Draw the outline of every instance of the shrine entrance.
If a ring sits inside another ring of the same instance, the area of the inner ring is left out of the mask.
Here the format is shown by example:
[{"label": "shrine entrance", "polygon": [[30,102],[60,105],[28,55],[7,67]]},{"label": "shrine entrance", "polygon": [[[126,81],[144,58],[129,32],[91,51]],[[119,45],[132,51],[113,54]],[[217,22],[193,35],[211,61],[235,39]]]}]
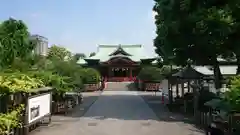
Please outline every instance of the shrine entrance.
[{"label": "shrine entrance", "polygon": [[128,68],[112,68],[114,78],[115,77],[128,77],[129,72]]},{"label": "shrine entrance", "polygon": [[139,68],[139,64],[135,62],[128,58],[124,57],[115,57],[104,63],[102,63],[101,68],[101,72],[104,77],[106,81],[111,82],[123,82],[134,81],[135,77],[136,79],[136,74],[132,74]]}]

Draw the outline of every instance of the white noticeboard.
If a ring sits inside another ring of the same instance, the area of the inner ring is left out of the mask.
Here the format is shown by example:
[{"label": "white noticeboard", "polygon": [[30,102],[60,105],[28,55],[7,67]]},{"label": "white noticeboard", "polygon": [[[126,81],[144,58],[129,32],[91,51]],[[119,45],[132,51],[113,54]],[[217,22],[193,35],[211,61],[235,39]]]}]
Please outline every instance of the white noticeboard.
[{"label": "white noticeboard", "polygon": [[35,97],[30,97],[28,100],[28,124],[33,122],[51,113],[51,94],[49,93],[45,93],[47,94],[43,94]]}]

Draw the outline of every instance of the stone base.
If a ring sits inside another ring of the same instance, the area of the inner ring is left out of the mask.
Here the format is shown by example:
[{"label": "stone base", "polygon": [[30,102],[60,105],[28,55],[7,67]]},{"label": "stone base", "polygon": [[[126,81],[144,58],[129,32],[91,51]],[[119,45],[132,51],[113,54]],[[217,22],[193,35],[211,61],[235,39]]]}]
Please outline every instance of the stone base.
[{"label": "stone base", "polygon": [[158,91],[160,87],[160,84],[162,83],[144,83],[144,90],[147,91]]},{"label": "stone base", "polygon": [[98,84],[84,84],[85,89],[84,87],[85,91],[96,91],[100,89],[101,88],[101,84],[100,83]]}]

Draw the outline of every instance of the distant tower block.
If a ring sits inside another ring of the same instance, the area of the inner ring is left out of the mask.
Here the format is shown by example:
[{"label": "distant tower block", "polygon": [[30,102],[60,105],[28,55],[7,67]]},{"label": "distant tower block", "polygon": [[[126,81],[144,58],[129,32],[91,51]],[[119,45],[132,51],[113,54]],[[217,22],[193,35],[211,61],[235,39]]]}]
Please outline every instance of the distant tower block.
[{"label": "distant tower block", "polygon": [[34,54],[45,56],[47,56],[48,52],[48,39],[45,37],[38,35],[33,35],[29,38],[32,40],[38,41],[37,42],[35,49],[33,50]]}]

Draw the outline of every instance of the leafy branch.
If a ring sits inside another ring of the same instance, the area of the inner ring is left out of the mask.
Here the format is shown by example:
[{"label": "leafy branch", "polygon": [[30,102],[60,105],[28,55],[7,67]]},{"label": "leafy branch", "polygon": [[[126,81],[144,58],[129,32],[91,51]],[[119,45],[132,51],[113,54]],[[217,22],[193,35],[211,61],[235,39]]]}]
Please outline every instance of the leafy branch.
[{"label": "leafy branch", "polygon": [[1,113],[0,114],[0,134],[3,135],[8,135],[10,134],[12,129],[19,127],[23,126],[22,125],[21,121],[20,120],[21,115],[22,117],[22,112],[24,109],[24,105],[20,105],[20,106],[10,112],[5,114]]}]

